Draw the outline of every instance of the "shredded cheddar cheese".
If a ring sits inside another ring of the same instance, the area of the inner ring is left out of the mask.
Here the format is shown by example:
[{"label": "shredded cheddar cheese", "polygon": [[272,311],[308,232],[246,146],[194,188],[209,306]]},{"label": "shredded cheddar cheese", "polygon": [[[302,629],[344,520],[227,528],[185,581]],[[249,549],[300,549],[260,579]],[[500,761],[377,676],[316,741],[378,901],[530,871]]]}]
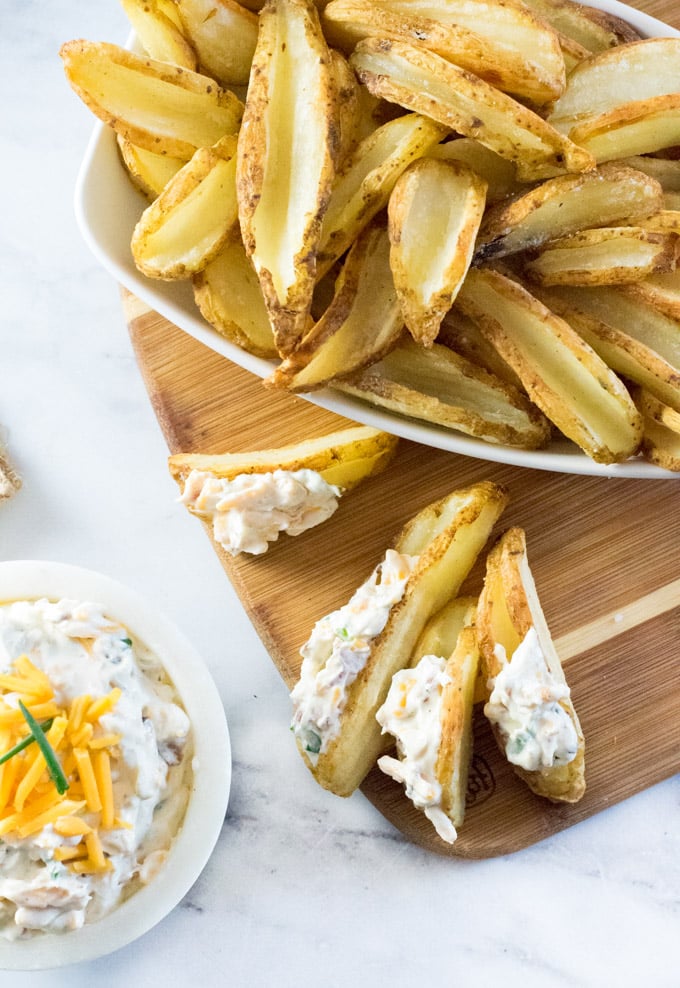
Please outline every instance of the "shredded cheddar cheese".
[{"label": "shredded cheddar cheese", "polygon": [[0,836],[26,837],[51,824],[56,834],[71,841],[55,849],[55,858],[77,874],[108,871],[112,866],[102,847],[99,832],[127,826],[118,817],[113,788],[111,764],[119,755],[120,735],[106,730],[99,719],[114,709],[122,691],[117,687],[102,696],[78,695],[65,709],[58,706],[48,677],[31,662],[28,656],[22,655],[13,662],[13,671],[0,676],[0,754],[10,750],[29,736],[30,732],[18,704],[20,700],[40,723],[52,718],[46,737],[59,762],[69,784],[67,792],[60,796],[49,775],[44,755],[36,743],[28,745],[0,765]]}]

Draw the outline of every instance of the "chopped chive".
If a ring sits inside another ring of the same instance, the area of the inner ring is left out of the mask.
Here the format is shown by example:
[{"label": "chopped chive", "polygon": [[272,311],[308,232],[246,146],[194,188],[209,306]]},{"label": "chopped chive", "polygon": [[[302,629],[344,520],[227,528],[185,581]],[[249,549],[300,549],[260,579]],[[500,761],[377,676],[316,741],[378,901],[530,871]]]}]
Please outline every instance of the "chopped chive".
[{"label": "chopped chive", "polygon": [[32,735],[39,747],[44,757],[48,771],[60,795],[67,791],[69,784],[64,774],[53,750],[41,726],[21,701],[19,701],[19,707],[28,725]]},{"label": "chopped chive", "polygon": [[[8,760],[23,750],[35,741],[34,735],[30,734],[0,757],[0,765],[4,764]],[[53,718],[45,721],[40,725],[43,731],[47,731],[52,726]]]}]

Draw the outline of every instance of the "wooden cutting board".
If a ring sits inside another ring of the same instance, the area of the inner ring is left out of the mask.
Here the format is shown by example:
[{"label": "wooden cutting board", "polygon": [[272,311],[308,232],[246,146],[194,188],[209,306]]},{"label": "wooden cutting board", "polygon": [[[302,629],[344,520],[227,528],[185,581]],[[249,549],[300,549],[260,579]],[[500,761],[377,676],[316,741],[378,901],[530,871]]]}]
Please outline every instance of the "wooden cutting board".
[{"label": "wooden cutting board", "polygon": [[[299,538],[282,537],[264,557],[232,560],[216,546],[220,559],[287,687],[297,680],[300,647],[317,619],[344,604],[373,568],[402,524],[429,502],[472,482],[488,478],[507,485],[512,500],[498,529],[520,524],[527,532],[529,558],[549,625],[563,659],[587,743],[587,794],[576,806],[555,806],[531,794],[499,754],[480,709],[475,717],[475,740],[466,816],[458,841],[451,847],[440,841],[428,821],[405,799],[402,788],[376,769],[366,780],[362,791],[386,817],[412,841],[441,854],[486,857],[518,850],[600,811],[680,770],[680,575],[677,568],[680,543],[679,481],[672,480],[620,480],[564,475],[488,463],[401,441],[396,458],[384,474],[370,479],[349,495],[329,521]],[[189,337],[132,296],[124,292],[125,311],[135,352],[156,414],[171,451],[241,451],[281,445],[341,428],[347,421],[300,398],[264,389],[260,380]],[[476,594],[481,587],[483,565],[481,560],[462,590]]]},{"label": "wooden cutting board", "polygon": [[[438,839],[428,821],[407,802],[400,787],[376,769],[366,780],[362,790],[381,812],[412,841],[437,853],[477,858],[516,851],[588,817],[676,773],[680,768],[680,580],[677,562],[680,545],[680,487],[675,480],[615,480],[565,475],[492,464],[403,442],[391,467],[350,494],[329,522],[297,539],[282,537],[264,558],[233,560],[214,547],[287,687],[296,682],[300,661],[298,650],[318,618],[346,602],[357,585],[368,575],[401,525],[424,505],[457,487],[487,478],[506,484],[512,499],[498,529],[520,524],[527,532],[529,558],[546,616],[565,666],[586,739],[587,793],[576,806],[555,806],[533,795],[515,776],[497,750],[480,709],[476,712],[474,749],[465,822],[452,848]],[[192,339],[125,292],[125,310],[134,349],[155,411],[171,451],[243,451],[295,442],[306,436],[334,431],[347,421],[296,397],[268,392],[256,378]],[[677,0],[640,0],[635,6],[671,25],[680,27]],[[475,593],[480,589],[484,566],[481,560],[462,590]]]}]

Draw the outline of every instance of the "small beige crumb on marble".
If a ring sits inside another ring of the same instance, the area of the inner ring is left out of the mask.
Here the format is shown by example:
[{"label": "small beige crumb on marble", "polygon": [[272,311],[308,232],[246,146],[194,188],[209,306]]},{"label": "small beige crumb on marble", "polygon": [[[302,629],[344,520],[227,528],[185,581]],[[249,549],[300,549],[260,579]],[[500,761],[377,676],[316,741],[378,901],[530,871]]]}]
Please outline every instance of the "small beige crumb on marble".
[{"label": "small beige crumb on marble", "polygon": [[4,445],[0,442],[0,502],[8,499],[18,492],[22,484],[22,480],[9,461]]}]

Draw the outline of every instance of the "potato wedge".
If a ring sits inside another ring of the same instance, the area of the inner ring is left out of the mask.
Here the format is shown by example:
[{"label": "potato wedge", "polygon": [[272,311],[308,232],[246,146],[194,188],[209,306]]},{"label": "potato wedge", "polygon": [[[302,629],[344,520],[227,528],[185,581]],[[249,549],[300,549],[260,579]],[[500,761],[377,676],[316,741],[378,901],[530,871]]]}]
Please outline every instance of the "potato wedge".
[{"label": "potato wedge", "polygon": [[644,432],[641,447],[642,456],[648,461],[664,469],[675,473],[680,472],[680,436],[677,432],[654,420],[644,417]]},{"label": "potato wedge", "polygon": [[367,37],[390,39],[415,44],[434,52],[499,89],[540,105],[555,99],[563,92],[566,83],[565,66],[558,39],[554,31],[521,4],[508,0],[502,3],[491,0],[332,0],[324,9],[323,19],[330,41],[351,52],[357,43]]},{"label": "potato wedge", "polygon": [[563,134],[570,135],[574,127],[583,126],[604,114],[608,114],[625,104],[651,99],[678,92],[677,64],[680,57],[680,38],[652,38],[621,45],[599,53],[579,64],[570,75],[566,89],[554,105],[549,118],[550,123]]},{"label": "potato wedge", "polygon": [[[440,650],[424,648],[421,636],[414,650],[409,667],[396,673],[392,680],[386,700],[376,715],[384,734],[391,734],[396,738],[397,758],[387,755],[378,758],[378,765],[383,772],[405,785],[406,795],[431,821],[440,837],[448,843],[453,843],[464,818],[468,774],[472,751],[472,718],[474,693],[479,665],[479,653],[475,629],[475,603],[463,615],[461,629],[452,638],[450,620],[446,607],[431,619],[426,630],[440,639]],[[438,633],[434,627],[441,620],[445,627]]]},{"label": "potato wedge", "polygon": [[[483,673],[490,682],[491,696],[484,709],[500,748],[512,764],[515,772],[536,794],[556,802],[577,802],[585,792],[585,745],[580,725],[538,596],[527,558],[525,534],[522,529],[512,528],[506,532],[488,555],[486,575],[477,611],[477,630]],[[506,678],[508,696],[503,695]]]},{"label": "potato wedge", "polygon": [[379,362],[351,378],[333,381],[332,388],[402,415],[440,425],[489,442],[527,449],[541,448],[547,442],[550,431],[546,419],[522,394],[487,371],[439,344],[424,348],[407,337]]},{"label": "potato wedge", "polygon": [[189,453],[175,454],[169,457],[168,464],[172,477],[182,488],[192,471],[211,473],[218,478],[230,480],[244,474],[272,472],[276,470],[294,471],[305,469],[317,471],[326,482],[348,491],[354,488],[365,478],[379,472],[387,466],[396,451],[398,438],[369,426],[351,426],[344,429],[283,447],[248,452],[213,454]]},{"label": "potato wedge", "polygon": [[455,161],[467,166],[487,183],[486,203],[494,203],[521,189],[516,177],[516,170],[514,164],[474,139],[461,137],[440,143],[429,151],[427,157],[448,161]]},{"label": "potato wedge", "polygon": [[136,146],[117,135],[117,142],[121,158],[133,184],[140,191],[149,199],[153,200],[159,195],[170,180],[186,162],[182,159],[170,157],[145,150]]},{"label": "potato wedge", "polygon": [[527,6],[556,30],[559,34],[571,39],[590,53],[598,53],[619,45],[639,40],[640,36],[628,22],[607,12],[569,0],[524,0]]},{"label": "potato wedge", "polygon": [[234,0],[174,0],[186,36],[196,52],[202,70],[225,86],[241,86],[247,84],[257,40],[258,28],[257,15]]},{"label": "potato wedge", "polygon": [[437,612],[433,615],[425,626],[414,648],[410,662],[412,668],[423,655],[429,654],[446,657],[450,656],[455,648],[459,636],[466,624],[471,624],[474,620],[476,612],[477,598],[473,596],[462,596],[452,598]]},{"label": "potato wedge", "polygon": [[660,424],[680,436],[680,412],[669,407],[644,388],[635,385],[631,391],[634,400],[640,412],[645,419],[650,419]]},{"label": "potato wedge", "polygon": [[485,205],[486,183],[467,167],[455,162],[425,158],[415,162],[401,175],[390,196],[388,207],[391,270],[405,323],[413,338],[424,345],[431,345],[437,336],[443,317],[451,307],[470,264]]},{"label": "potato wedge", "polygon": [[549,242],[524,263],[523,269],[532,280],[544,285],[615,285],[636,282],[655,272],[667,272],[674,269],[676,256],[676,240],[674,236],[647,231],[640,227],[606,227],[598,229],[590,229]]},{"label": "potato wedge", "polygon": [[386,229],[375,224],[363,231],[348,254],[337,282],[333,300],[323,316],[303,338],[297,347],[264,383],[294,391],[309,391],[339,377],[344,377],[377,360],[395,346],[403,332],[403,317],[390,267],[390,245]]},{"label": "potato wedge", "polygon": [[[381,630],[372,635],[361,651],[352,647],[358,640],[345,625],[350,613],[342,608],[318,622],[308,642],[302,647],[303,662],[299,681],[291,693],[294,709],[292,726],[300,753],[319,784],[341,796],[348,796],[358,787],[386,747],[374,715],[385,699],[393,675],[409,663],[413,647],[427,621],[457,590],[469,572],[506,503],[507,496],[501,487],[488,482],[457,491],[423,509],[405,526],[395,542],[394,550],[358,593],[372,599],[370,585],[385,577],[386,568],[392,577],[382,592],[390,591],[389,604],[381,608]],[[329,663],[334,667],[340,663],[340,683],[332,698],[326,695],[323,673]],[[343,654],[351,661],[351,667],[343,667]],[[322,727],[319,720],[324,718],[329,727]]]},{"label": "potato wedge", "polygon": [[555,315],[518,283],[496,271],[471,269],[456,302],[457,307],[473,320],[519,376],[529,396],[562,433],[577,444],[597,463],[616,463],[636,453],[641,437],[640,417],[624,385],[604,361],[565,320]]},{"label": "potato wedge", "polygon": [[582,147],[587,149],[598,162],[614,160],[664,149],[680,142],[680,92],[623,104],[608,112],[575,125],[570,131],[570,137]]},{"label": "potato wedge", "polygon": [[198,148],[213,145],[224,136],[238,131],[244,107],[233,93],[219,87],[212,79],[176,66],[136,55],[116,45],[76,40],[64,44],[60,50],[66,76],[71,86],[92,112],[128,141],[150,151],[188,160]]},{"label": "potato wedge", "polygon": [[634,388],[633,396],[643,418],[644,430],[641,451],[644,458],[658,466],[673,472],[680,472],[680,413],[664,404],[643,388]]},{"label": "potato wedge", "polygon": [[621,159],[619,163],[626,166],[643,172],[658,181],[664,193],[680,193],[680,160],[667,159],[648,155],[636,155],[625,159]]},{"label": "potato wedge", "polygon": [[271,326],[260,287],[259,280],[240,240],[235,238],[224,245],[218,255],[203,268],[193,279],[194,298],[201,313],[208,323],[226,338],[248,352],[263,358],[273,358],[278,355]]},{"label": "potato wedge", "polygon": [[240,223],[245,248],[257,271],[281,356],[289,355],[306,331],[316,275],[316,255],[321,233],[321,220],[327,207],[334,174],[337,133],[337,100],[329,53],[313,4],[307,0],[270,0],[260,15],[258,37],[238,147],[237,184]]},{"label": "potato wedge", "polygon": [[567,172],[579,172],[591,168],[594,162],[590,154],[563,137],[538,115],[482,80],[429,51],[401,42],[384,39],[366,39],[358,44],[350,60],[359,78],[373,94],[432,118],[465,136],[473,138],[516,164],[519,180],[533,180]]},{"label": "potato wedge", "polygon": [[676,236],[680,235],[680,210],[675,208],[671,209],[666,208],[666,201],[670,194],[666,193],[664,196],[664,207],[648,217],[636,220],[637,224],[650,231],[665,234],[672,234]]},{"label": "potato wedge", "polygon": [[615,225],[619,222],[629,225],[658,211],[663,204],[663,192],[656,180],[640,172],[614,163],[602,165],[593,171],[578,175],[561,176],[548,180],[505,203],[499,203],[488,210],[481,226],[475,256],[477,262],[498,258],[530,248],[537,248],[543,244],[586,228]]},{"label": "potato wedge", "polygon": [[203,269],[218,253],[237,226],[238,214],[236,195],[236,135],[230,135],[217,142],[213,147],[199,149],[188,163],[172,178],[158,197],[143,213],[135,227],[130,246],[136,265],[147,277],[169,280],[187,278]]},{"label": "potato wedge", "polygon": [[525,393],[523,386],[517,374],[501,356],[492,344],[481,331],[475,322],[454,307],[444,318],[437,341],[471,362],[483,368],[493,375],[520,392]]},{"label": "potato wedge", "polygon": [[361,88],[345,56],[337,49],[329,49],[331,69],[335,88],[335,95],[338,112],[338,143],[337,156],[338,168],[342,167],[361,139],[360,135],[363,125],[362,116],[364,107],[362,103]]},{"label": "potato wedge", "polygon": [[177,25],[168,15],[165,9],[155,0],[120,0],[122,7],[144,50],[151,58],[195,71],[197,70],[197,58],[194,49]]},{"label": "potato wedge", "polygon": [[632,298],[636,298],[650,305],[655,309],[670,318],[680,322],[680,269],[670,272],[653,275],[626,289],[625,294]]},{"label": "potato wedge", "polygon": [[628,292],[627,288],[604,287],[580,288],[557,286],[549,289],[540,289],[541,298],[556,312],[560,313],[602,358],[612,369],[644,387],[666,404],[680,412],[680,324]]},{"label": "potato wedge", "polygon": [[186,454],[169,458],[169,469],[182,490],[180,500],[191,513],[199,517],[216,544],[228,556],[266,554],[282,533],[294,538],[328,520],[336,511],[347,492],[368,477],[383,470],[395,452],[397,439],[372,428],[357,426],[280,449],[234,454]]},{"label": "potato wedge", "polygon": [[407,114],[382,125],[360,143],[335,180],[326,214],[323,221],[317,264],[317,276],[321,277],[350,246],[362,230],[380,210],[386,206],[391,192],[398,178],[413,160],[424,155],[448,133],[446,128],[418,114]]}]

